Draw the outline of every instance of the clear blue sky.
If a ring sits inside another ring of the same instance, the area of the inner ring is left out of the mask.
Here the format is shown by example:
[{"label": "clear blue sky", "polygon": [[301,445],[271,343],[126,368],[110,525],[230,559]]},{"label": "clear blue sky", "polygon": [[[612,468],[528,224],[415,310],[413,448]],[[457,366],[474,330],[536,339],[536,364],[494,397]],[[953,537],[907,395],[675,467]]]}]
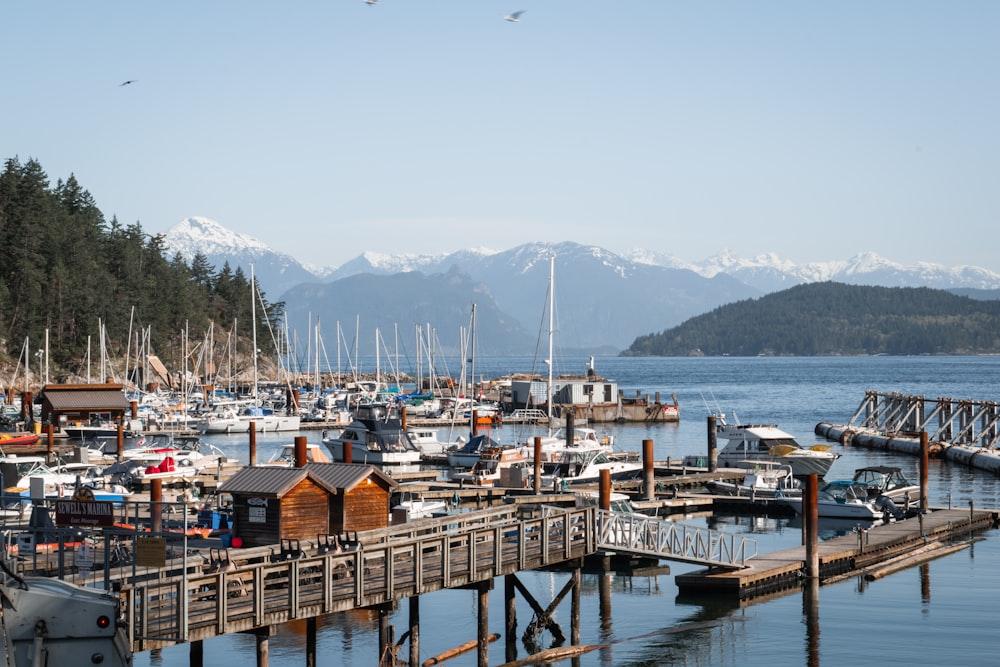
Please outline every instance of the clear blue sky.
[{"label": "clear blue sky", "polygon": [[[307,262],[336,266],[364,251],[438,253],[476,246],[506,249],[527,241],[578,241],[621,251],[640,246],[697,261],[727,247],[743,257],[771,251],[796,262],[845,258],[869,250],[896,261],[978,265],[1000,271],[995,229],[1000,209],[1000,2],[893,0],[824,3],[756,0],[595,2],[587,0],[383,0],[371,7],[361,0],[274,2],[5,2],[0,12],[4,64],[0,157],[37,158],[53,182],[74,173],[105,214],[157,234],[192,214],[206,216]],[[514,10],[526,10],[517,24],[502,19]]]}]

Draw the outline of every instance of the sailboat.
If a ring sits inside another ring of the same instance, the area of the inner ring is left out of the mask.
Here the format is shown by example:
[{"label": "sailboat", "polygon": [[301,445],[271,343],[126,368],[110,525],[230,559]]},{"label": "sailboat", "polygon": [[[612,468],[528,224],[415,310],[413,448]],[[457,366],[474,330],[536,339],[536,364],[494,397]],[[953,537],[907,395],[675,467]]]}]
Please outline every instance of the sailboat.
[{"label": "sailboat", "polygon": [[234,406],[219,406],[201,420],[199,430],[202,434],[250,432],[251,424],[256,432],[296,431],[300,430],[301,420],[299,414],[280,414],[262,406],[259,398],[258,377],[258,366],[257,327],[256,312],[257,290],[254,275],[253,266],[251,264],[250,281],[252,305],[253,341],[253,373],[254,383],[252,404],[238,409]]}]

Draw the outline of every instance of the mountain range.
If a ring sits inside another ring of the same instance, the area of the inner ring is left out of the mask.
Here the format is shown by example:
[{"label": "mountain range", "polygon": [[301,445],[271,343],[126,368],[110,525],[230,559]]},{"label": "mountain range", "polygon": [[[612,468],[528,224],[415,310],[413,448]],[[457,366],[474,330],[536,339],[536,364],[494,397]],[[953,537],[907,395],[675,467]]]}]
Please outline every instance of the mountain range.
[{"label": "mountain range", "polygon": [[289,255],[273,251],[257,239],[232,231],[208,218],[192,217],[179,222],[164,235],[168,251],[189,260],[199,253],[217,268],[227,262],[248,272],[251,264],[267,299],[284,301],[289,322],[321,322],[325,341],[338,322],[343,345],[355,339],[376,343],[376,328],[384,341],[402,337],[415,342],[408,329],[418,325],[434,329],[434,342],[443,349],[460,350],[460,331],[469,329],[472,303],[476,303],[476,338],[480,354],[533,354],[547,335],[547,297],[551,256],[555,255],[555,336],[561,350],[607,355],[628,347],[637,337],[664,330],[724,304],[773,292],[800,284],[825,281],[893,287],[933,287],[980,298],[999,298],[1000,274],[972,266],[947,267],[930,263],[902,265],[865,252],[846,260],[797,264],[769,254],[743,259],[726,250],[698,264],[637,248],[622,256],[598,247],[568,242],[556,244],[532,243],[501,251],[479,248],[438,255],[388,255],[368,251],[337,268],[305,265]]}]

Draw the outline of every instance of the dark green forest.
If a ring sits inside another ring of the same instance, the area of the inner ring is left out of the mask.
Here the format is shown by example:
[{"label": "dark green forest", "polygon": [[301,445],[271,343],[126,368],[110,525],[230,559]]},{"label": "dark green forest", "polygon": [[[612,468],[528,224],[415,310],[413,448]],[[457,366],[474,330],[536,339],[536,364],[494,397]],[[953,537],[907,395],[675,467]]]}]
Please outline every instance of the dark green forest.
[{"label": "dark green forest", "polygon": [[[221,331],[230,329],[236,321],[241,331],[251,331],[250,279],[238,268],[233,272],[227,264],[217,271],[200,255],[187,264],[180,256],[166,257],[162,235],[148,235],[138,222],[124,226],[114,216],[109,222],[73,174],[51,186],[42,166],[33,158],[23,164],[15,158],[6,160],[0,181],[0,368],[13,368],[27,340],[31,350],[41,349],[48,335],[49,365],[54,378],[81,372],[87,353],[89,336],[92,355],[96,357],[100,321],[105,327],[107,353],[123,358],[132,332],[147,331],[152,352],[177,363],[185,330],[197,341],[214,321]],[[267,304],[259,285],[262,303],[257,306],[259,324],[281,318],[283,303]]]},{"label": "dark green forest", "polygon": [[639,337],[622,354],[626,356],[724,356],[786,355],[791,356],[844,355],[1000,354],[1000,302],[975,300],[945,291],[927,288],[894,288],[850,285],[827,282],[802,285],[779,292],[722,306],[663,332]]}]

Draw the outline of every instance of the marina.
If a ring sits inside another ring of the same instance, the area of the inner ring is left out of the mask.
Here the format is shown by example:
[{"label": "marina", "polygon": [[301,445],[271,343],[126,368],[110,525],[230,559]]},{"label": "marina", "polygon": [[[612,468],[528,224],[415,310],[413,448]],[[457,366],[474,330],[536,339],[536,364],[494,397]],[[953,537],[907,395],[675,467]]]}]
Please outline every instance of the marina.
[{"label": "marina", "polygon": [[[662,499],[658,494],[657,503],[671,504],[683,513],[685,505],[692,512],[709,512],[713,520],[703,514],[701,519],[694,514],[684,521],[707,526],[711,524],[735,529],[746,535],[746,530],[755,525],[768,525],[779,526],[794,523],[793,519],[779,516],[772,519],[758,513],[751,513],[742,520],[739,514],[732,515],[735,519],[727,519],[726,511],[712,510],[704,502],[700,503],[690,498],[693,494],[689,494],[683,487],[676,495],[671,491],[664,492]],[[654,439],[657,451],[655,458],[661,462],[671,458],[678,466],[683,456],[701,451],[704,447],[705,431],[705,420],[698,420],[687,428],[668,426],[657,432]],[[269,639],[271,664],[302,664],[302,635],[291,634],[286,636],[281,629]],[[354,638],[352,653],[357,653],[359,664],[366,664],[377,648],[376,644],[368,641],[377,641],[379,622],[377,618],[371,616],[369,621],[365,622],[350,632]],[[836,473],[837,477],[850,477],[856,467],[862,467],[867,464],[877,464],[881,455],[876,452],[866,455],[862,449],[847,449],[835,442],[838,452],[842,453],[842,458],[836,464],[831,474]],[[436,600],[441,596],[448,600],[454,595],[459,595],[459,600],[470,593],[442,591],[426,595],[422,605],[422,615],[426,621],[430,612],[433,616],[435,626],[442,622],[458,627],[462,627],[462,622],[448,621],[449,615],[447,609],[448,603],[442,604]],[[450,636],[439,637],[432,627],[424,627],[421,635],[422,657],[442,653],[452,648],[458,643]],[[322,652],[325,641],[324,637],[331,633],[335,638],[350,627],[343,624],[353,617],[342,615],[356,612],[341,612],[319,621],[316,640]],[[581,622],[581,640],[583,644],[593,646],[607,643],[594,636],[588,625],[596,618],[597,611],[590,606],[588,594],[585,589],[582,597],[580,614]],[[817,424],[805,422],[800,418],[788,418],[787,414],[782,414],[786,407],[781,410],[776,410],[777,414],[770,412],[765,416],[769,419],[775,419],[785,430],[797,434],[807,433]],[[962,503],[957,496],[956,489],[950,493],[946,491],[947,477],[940,477],[941,470],[935,469],[931,477],[931,494],[936,506],[951,499]],[[223,437],[218,440],[213,439],[213,444],[232,454],[234,458],[246,458],[246,433],[241,437],[233,436]],[[668,608],[680,603],[679,611],[683,611],[690,598],[690,591],[678,592],[678,600],[684,600],[679,603],[671,603],[657,596],[660,600],[656,613],[657,617],[662,619],[671,617]],[[583,654],[574,659],[582,660],[584,664],[620,664],[616,661],[609,663],[604,662],[612,649],[604,648]],[[187,664],[188,656],[188,648],[183,646],[172,648],[164,646],[162,656],[174,655],[169,664]],[[635,628],[637,635],[643,626],[649,627],[646,623],[638,622],[633,608],[637,601],[634,596],[626,594],[631,600],[628,613],[619,609],[615,614],[616,618],[622,614],[629,619],[629,626]],[[754,533],[755,539],[762,540],[758,547],[758,554],[769,554],[782,551],[778,544],[770,545],[770,533]],[[629,437],[630,427],[623,426],[611,431],[615,436],[616,443],[628,442],[630,448],[637,448],[638,444],[635,434]],[[224,655],[217,655],[213,646],[224,638],[208,640],[203,648],[205,660],[221,660],[224,665],[229,658]],[[258,449],[261,456],[267,455],[270,448],[277,446],[279,436],[258,436]],[[388,616],[388,626],[406,627],[405,616],[405,605],[397,611],[389,611]],[[539,592],[536,588],[538,578],[546,575],[539,574],[523,573],[523,584],[538,598]],[[669,581],[678,578],[686,572],[695,572],[697,568],[689,568],[682,564],[671,564],[670,571],[675,573],[662,581]],[[475,651],[454,656],[450,664],[476,664]],[[225,638],[229,646],[243,646],[245,650],[253,651],[256,645],[253,637],[249,637],[250,645],[234,636],[231,641]],[[902,529],[908,522],[897,522],[884,526],[879,526],[868,533],[870,540],[879,534],[878,529],[893,528]],[[158,649],[153,655],[143,651],[136,656],[137,664],[144,664],[142,661],[150,657],[155,661],[161,653]],[[502,600],[487,602],[488,606],[501,605],[490,618],[503,619]],[[765,607],[772,604],[782,604],[772,595],[761,595],[756,598],[765,603]],[[908,477],[914,478],[913,468],[908,468],[908,464],[912,465],[912,459],[903,459],[898,461],[906,471]],[[612,650],[619,656],[623,650],[627,655],[633,651],[627,641]],[[984,500],[979,493],[976,499],[976,505],[988,513],[989,502]],[[504,652],[499,648],[490,653],[490,664],[498,664],[498,651]],[[498,489],[492,489],[492,503],[501,503],[502,494],[498,494]],[[371,633],[374,635],[368,640],[364,640],[358,633],[362,627],[370,627],[364,634]],[[610,607],[614,607],[613,598],[622,595],[623,591],[617,593],[609,592]],[[719,621],[712,621],[709,627],[719,629],[727,624],[721,619],[722,626],[718,625]],[[984,542],[971,548],[981,550],[991,542],[989,538]],[[855,547],[857,546],[857,536],[850,531],[846,536],[849,541],[853,538]],[[845,401],[856,403],[859,394],[849,397],[844,397]],[[688,474],[679,477],[694,477],[700,473],[688,470]],[[837,413],[834,417],[846,415],[851,412],[852,408]],[[685,624],[682,618],[678,618],[678,628],[683,628]],[[677,439],[682,437],[682,428],[687,434],[682,443]],[[662,574],[646,581],[661,581]],[[934,561],[933,567],[941,567],[935,563],[951,560],[945,558],[941,561]],[[518,654],[523,657],[523,648],[519,646]],[[779,537],[787,531],[779,531],[774,537]],[[584,582],[589,577],[595,575],[583,574]],[[481,495],[485,507],[487,495]],[[737,406],[743,413],[748,409]],[[833,650],[827,648],[824,640],[824,650]],[[633,650],[641,652],[641,648],[637,647]],[[719,664],[728,662],[724,658]],[[968,514],[968,510],[958,512]],[[832,587],[824,586],[824,591]],[[697,631],[694,627],[687,631]],[[369,649],[361,648],[367,644]],[[545,607],[544,599],[540,604]],[[662,637],[672,636],[668,633]],[[634,576],[629,578],[635,580]]]}]

